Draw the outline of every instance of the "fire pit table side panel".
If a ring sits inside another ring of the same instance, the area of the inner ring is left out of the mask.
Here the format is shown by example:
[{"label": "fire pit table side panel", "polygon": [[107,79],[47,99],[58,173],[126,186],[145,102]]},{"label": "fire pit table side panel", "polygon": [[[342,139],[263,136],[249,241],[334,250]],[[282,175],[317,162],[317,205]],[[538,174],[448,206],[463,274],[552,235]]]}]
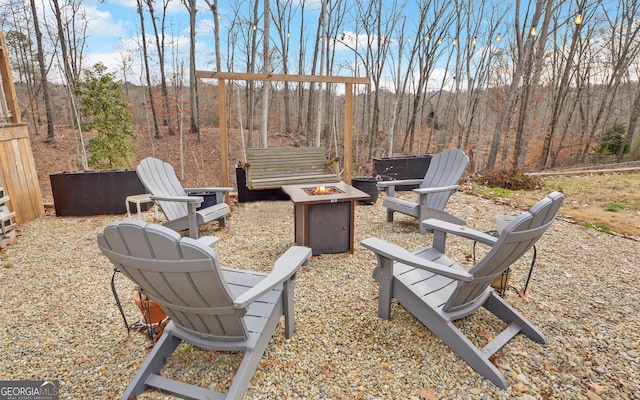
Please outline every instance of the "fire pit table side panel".
[{"label": "fire pit table side panel", "polygon": [[331,194],[310,194],[315,192],[312,185],[287,185],[282,187],[283,191],[288,194],[294,204],[295,238],[297,244],[311,247],[314,255],[323,254],[353,252],[355,211],[356,201],[370,199],[369,195],[344,183],[326,184],[326,187],[338,189]]}]

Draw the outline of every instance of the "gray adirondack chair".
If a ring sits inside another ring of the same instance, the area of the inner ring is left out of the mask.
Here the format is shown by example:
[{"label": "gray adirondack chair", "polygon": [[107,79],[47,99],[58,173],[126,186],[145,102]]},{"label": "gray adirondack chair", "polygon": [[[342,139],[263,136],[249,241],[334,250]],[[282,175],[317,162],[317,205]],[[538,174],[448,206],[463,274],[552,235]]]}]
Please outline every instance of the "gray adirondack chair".
[{"label": "gray adirondack chair", "polygon": [[[562,194],[554,191],[530,209],[513,220],[500,234],[499,238],[465,227],[434,219],[425,220],[424,224],[434,231],[433,246],[424,248],[412,253],[400,247],[376,238],[362,240],[361,245],[375,252],[378,260],[378,265],[374,271],[374,277],[379,284],[378,315],[385,319],[390,319],[391,299],[395,298],[477,372],[497,386],[503,388],[507,387],[506,379],[489,358],[520,333],[539,343],[546,344],[547,340],[542,332],[501,298],[490,285],[493,279],[504,271],[534,245],[553,222],[564,198]],[[481,306],[509,325],[482,349],[477,348],[452,322],[476,312]],[[452,234],[492,246],[486,256],[473,267],[468,270],[457,264],[445,255],[446,234]]]},{"label": "gray adirondack chair", "polygon": [[[202,399],[242,399],[281,316],[285,317],[285,335],[288,339],[294,333],[293,277],[299,267],[309,262],[311,249],[294,245],[279,258],[270,274],[220,267],[216,253],[210,247],[206,236],[198,240],[181,236],[176,232],[162,226],[135,220],[126,220],[109,225],[98,237],[99,248],[119,270],[134,282],[144,294],[159,304],[171,319],[160,338],[121,398],[129,399],[138,395],[148,388],[153,388],[185,398]],[[163,377],[158,374],[167,359],[182,341],[207,349],[234,352],[244,352],[244,357],[226,394]]]},{"label": "gray adirondack chair", "polygon": [[[468,156],[460,149],[449,149],[435,155],[431,158],[429,166],[423,179],[415,179],[388,181],[380,181],[377,185],[379,189],[386,189],[387,194],[383,201],[383,206],[387,208],[387,221],[392,223],[394,211],[412,216],[418,219],[420,233],[424,234],[428,230],[420,222],[428,218],[434,218],[458,224],[464,224],[463,220],[457,218],[448,213],[444,209],[450,197],[458,188],[458,183],[467,167],[469,160]],[[395,187],[405,185],[421,185],[413,190],[418,196],[416,201],[408,201],[395,197]]]},{"label": "gray adirondack chair", "polygon": [[[215,188],[211,187],[203,188],[183,188],[178,179],[173,168],[170,164],[149,156],[142,160],[136,168],[136,172],[147,191],[151,194],[151,198],[160,207],[167,221],[162,224],[176,231],[189,230],[190,237],[198,238],[198,226],[217,220],[222,228],[226,225],[226,217],[230,212],[230,208],[224,201],[225,193],[230,191],[234,188]],[[197,210],[205,199],[197,194],[205,194],[216,195],[216,204]]]}]

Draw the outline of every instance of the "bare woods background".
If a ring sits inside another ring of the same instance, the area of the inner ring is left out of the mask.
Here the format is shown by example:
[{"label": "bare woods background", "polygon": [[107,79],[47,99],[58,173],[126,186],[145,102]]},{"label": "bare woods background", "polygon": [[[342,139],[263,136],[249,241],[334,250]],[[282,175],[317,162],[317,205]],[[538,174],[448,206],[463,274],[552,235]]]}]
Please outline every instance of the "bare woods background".
[{"label": "bare woods background", "polygon": [[[598,0],[539,0],[525,4],[468,0],[454,2],[429,0],[413,4],[376,0],[354,4],[345,0],[314,2],[252,2],[250,7],[242,1],[225,2],[222,13],[216,0],[188,0],[180,3],[191,17],[188,52],[178,51],[176,42],[168,39],[173,31],[167,13],[173,0],[136,0],[139,19],[137,46],[124,47],[118,58],[118,76],[141,140],[160,141],[168,135],[192,135],[198,143],[220,123],[216,81],[196,79],[196,39],[215,43],[215,50],[200,69],[275,74],[367,76],[371,84],[355,86],[354,122],[354,170],[367,169],[373,157],[433,153],[455,145],[471,156],[473,173],[501,168],[540,169],[639,159],[637,118],[640,114],[640,4],[633,0],[606,2]],[[78,125],[74,92],[88,67],[87,28],[91,22],[82,0],[55,0],[47,4],[9,0],[0,9],[0,13],[24,121],[28,122],[33,141],[55,142],[60,129]],[[339,158],[343,152],[344,85],[262,81],[229,81],[225,111],[233,140],[241,146],[320,145]],[[195,28],[196,17],[209,16],[213,29],[205,34]]]}]

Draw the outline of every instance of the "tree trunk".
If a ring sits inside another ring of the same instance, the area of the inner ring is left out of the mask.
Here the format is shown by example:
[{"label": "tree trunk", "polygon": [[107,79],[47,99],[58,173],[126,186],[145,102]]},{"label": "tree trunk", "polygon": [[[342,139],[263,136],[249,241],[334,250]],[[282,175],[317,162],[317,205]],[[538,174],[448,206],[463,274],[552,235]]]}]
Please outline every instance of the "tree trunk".
[{"label": "tree trunk", "polygon": [[[269,28],[271,19],[270,16],[270,0],[264,0],[264,13],[263,52],[263,70],[264,74],[270,74],[270,47]],[[266,80],[263,84],[262,97],[262,108],[261,131],[261,148],[268,148],[268,136],[267,132],[268,128],[269,106],[269,92],[270,84]]]},{"label": "tree trunk", "polygon": [[636,93],[632,109],[630,111],[630,115],[627,130],[621,145],[616,161],[619,163],[623,161],[624,150],[627,146],[631,146],[634,141],[635,134],[638,124],[638,120],[640,116],[640,85],[636,84]]},{"label": "tree trunk", "polygon": [[[189,12],[190,42],[189,57],[190,63],[189,67],[190,89],[190,106],[191,110],[190,117],[190,131],[193,133],[197,133],[197,139],[200,143],[202,139],[199,124],[199,114],[198,91],[196,73],[195,53],[196,39],[196,0],[189,0],[185,4]],[[184,113],[181,110],[180,114]]]},{"label": "tree trunk", "polygon": [[141,37],[143,49],[143,57],[145,69],[145,75],[148,88],[150,105],[151,107],[153,124],[154,126],[155,138],[160,140],[161,136],[158,123],[158,117],[155,102],[155,97],[153,93],[153,89],[151,83],[148,52],[147,47],[146,38],[142,0],[137,0],[137,7],[138,13],[140,17],[141,29]]},{"label": "tree trunk", "polygon": [[55,143],[55,136],[51,100],[47,80],[47,73],[44,58],[44,51],[42,43],[42,34],[40,30],[36,5],[34,0],[30,0],[34,22],[34,26],[38,50],[37,54],[42,84],[47,120],[47,137],[44,142],[51,144]]}]

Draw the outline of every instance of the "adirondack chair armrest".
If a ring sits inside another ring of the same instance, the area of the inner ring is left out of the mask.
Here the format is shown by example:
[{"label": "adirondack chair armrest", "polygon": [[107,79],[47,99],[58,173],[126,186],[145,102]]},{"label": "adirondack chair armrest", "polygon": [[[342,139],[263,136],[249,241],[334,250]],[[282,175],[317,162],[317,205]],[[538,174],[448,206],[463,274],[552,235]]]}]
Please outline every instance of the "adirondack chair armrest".
[{"label": "adirondack chair armrest", "polygon": [[[497,242],[498,238],[483,232],[481,232],[469,227],[448,222],[433,218],[422,221],[424,227],[429,230],[433,230],[434,238],[434,242],[438,241],[438,236],[449,233],[458,236],[466,238],[489,246],[493,246]],[[441,251],[444,249],[438,249]]]},{"label": "adirondack chair armrest", "polygon": [[189,194],[194,193],[213,193],[224,192],[222,193],[233,191],[234,187],[205,187],[201,188],[187,188],[183,189]]},{"label": "adirondack chair armrest", "polygon": [[273,271],[268,275],[254,287],[243,293],[234,300],[234,307],[239,309],[244,308],[263,295],[277,286],[290,279],[297,271],[300,266],[309,264],[311,256],[311,248],[300,246],[292,246],[282,255],[276,260]]},{"label": "adirondack chair armrest", "polygon": [[404,180],[398,180],[382,181],[378,181],[377,184],[377,188],[380,189],[402,185],[410,185],[421,184],[423,181],[423,179],[408,179]]},{"label": "adirondack chair armrest", "polygon": [[413,254],[401,247],[377,238],[366,238],[360,244],[364,247],[373,251],[377,256],[429,271],[439,275],[462,281],[470,281],[474,278],[468,271],[460,269],[449,268],[419,257]]},{"label": "adirondack chair armrest", "polygon": [[213,236],[202,236],[201,238],[195,239],[202,244],[210,248],[211,248],[218,244],[221,240],[219,237]]},{"label": "adirondack chair armrest", "polygon": [[168,197],[164,196],[157,196],[151,195],[150,198],[155,201],[168,201],[179,202],[194,203],[201,204],[204,200],[205,199],[201,196],[172,196]]},{"label": "adirondack chair armrest", "polygon": [[413,189],[413,192],[415,192],[419,194],[426,194],[444,192],[455,190],[456,190],[460,187],[457,185],[450,185],[452,186],[437,187],[419,188]]}]

